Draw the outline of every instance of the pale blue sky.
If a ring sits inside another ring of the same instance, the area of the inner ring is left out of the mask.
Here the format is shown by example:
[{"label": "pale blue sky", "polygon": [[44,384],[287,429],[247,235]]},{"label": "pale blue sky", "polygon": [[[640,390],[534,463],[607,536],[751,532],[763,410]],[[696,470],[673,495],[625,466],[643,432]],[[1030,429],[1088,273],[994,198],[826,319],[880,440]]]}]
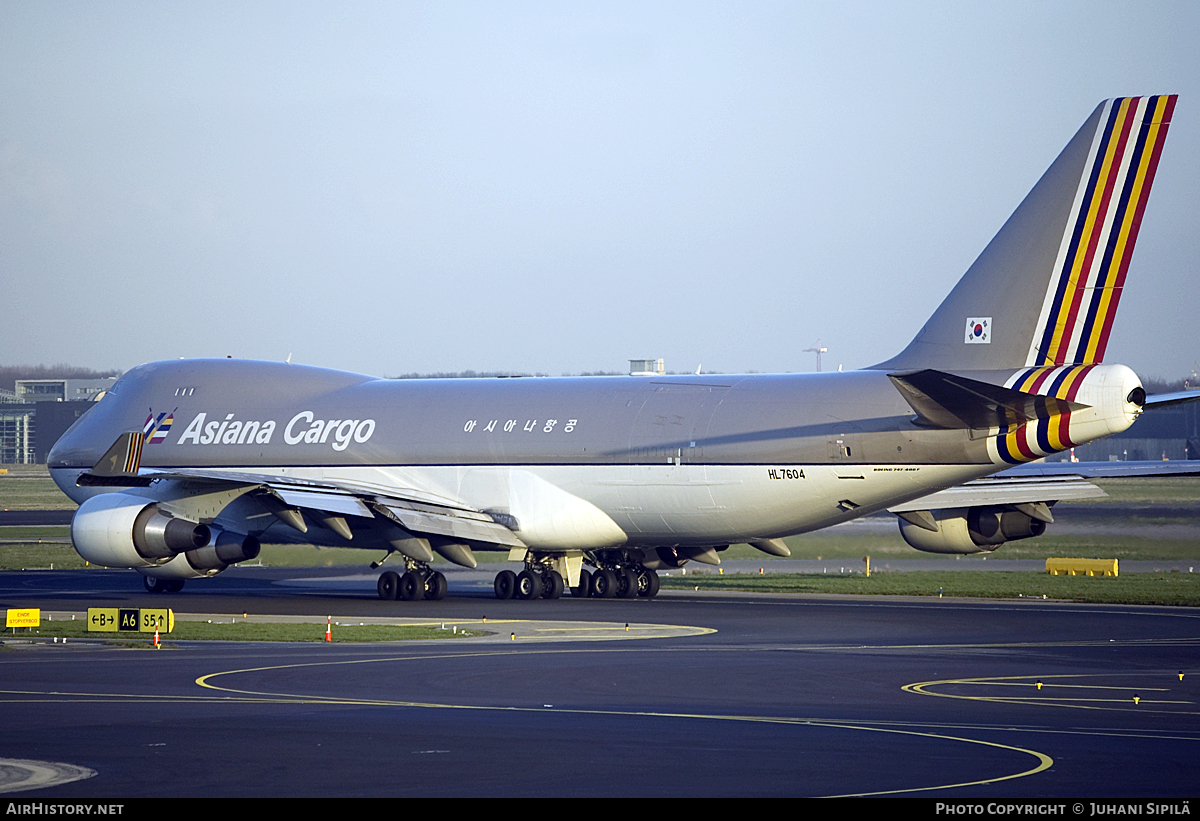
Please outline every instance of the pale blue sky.
[{"label": "pale blue sky", "polygon": [[816,339],[828,347],[825,369],[866,367],[901,350],[1100,100],[1129,94],[1180,93],[1108,354],[1147,376],[1184,376],[1200,358],[1195,316],[1200,286],[1200,3],[962,3],[310,3],[12,2],[0,3],[0,277],[7,304],[0,361],[125,368],[153,359],[195,355],[280,359],[378,374],[460,370],[563,373],[623,369],[628,358],[665,357],[671,370],[811,371]]}]

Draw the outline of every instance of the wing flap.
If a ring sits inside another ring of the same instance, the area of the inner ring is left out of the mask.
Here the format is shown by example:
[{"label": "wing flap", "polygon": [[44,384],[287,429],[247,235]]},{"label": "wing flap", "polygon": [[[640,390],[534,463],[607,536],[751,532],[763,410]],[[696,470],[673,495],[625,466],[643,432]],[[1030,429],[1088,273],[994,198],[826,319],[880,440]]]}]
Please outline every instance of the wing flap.
[{"label": "wing flap", "polygon": [[374,509],[412,532],[443,536],[456,541],[493,543],[513,547],[525,547],[524,542],[505,526],[497,523],[486,513],[464,509],[439,508],[421,503],[378,497]]},{"label": "wing flap", "polygon": [[270,484],[265,486],[286,504],[294,507],[315,510],[333,514],[372,518],[374,514],[370,507],[357,497],[342,491],[333,492],[299,489],[284,485]]}]

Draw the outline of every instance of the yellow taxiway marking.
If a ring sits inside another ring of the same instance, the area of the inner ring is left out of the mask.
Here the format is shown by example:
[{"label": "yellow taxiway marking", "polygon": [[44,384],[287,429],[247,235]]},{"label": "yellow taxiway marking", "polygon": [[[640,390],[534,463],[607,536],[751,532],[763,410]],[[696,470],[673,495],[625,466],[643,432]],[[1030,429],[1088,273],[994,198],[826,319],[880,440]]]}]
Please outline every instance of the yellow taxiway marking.
[{"label": "yellow taxiway marking", "polygon": [[[624,710],[598,710],[571,708],[476,705],[395,700],[326,698],[290,693],[278,693],[235,688],[214,684],[215,680],[221,677],[252,673],[266,673],[310,667],[327,667],[395,661],[433,660],[513,654],[498,651],[430,656],[414,656],[383,659],[365,659],[285,664],[217,672],[198,677],[195,682],[199,687],[230,693],[248,699],[278,701],[295,700],[299,703],[313,704],[389,706],[411,708],[648,717],[655,718],[764,723],[895,734],[983,746],[1033,757],[1037,763],[1023,770],[966,781],[889,790],[856,792],[846,795],[867,796],[890,795],[982,785],[1034,775],[1053,766],[1053,759],[1044,753],[1011,745],[942,733],[868,725],[825,719],[808,719],[795,717]],[[533,652],[576,653],[588,650],[532,651]]]},{"label": "yellow taxiway marking", "polygon": [[[1178,688],[1146,685],[1153,683],[1176,683],[1177,671],[1137,671],[1095,674],[1066,674],[1047,676],[984,677],[936,680],[903,685],[902,690],[915,694],[943,698],[1078,709],[1166,712],[1182,715],[1197,714],[1196,703],[1193,699],[1145,698],[1143,694],[1175,693],[1185,686],[1190,693],[1193,688],[1183,683]],[[1117,678],[1137,678],[1134,684],[1102,684],[1084,679],[1104,679],[1111,680]],[[1061,691],[1075,691],[1078,695],[1057,694],[1053,696],[1041,695],[1051,688]],[[945,692],[951,688],[995,690],[995,692]],[[1016,695],[1015,689],[1029,690],[1028,695]]]}]

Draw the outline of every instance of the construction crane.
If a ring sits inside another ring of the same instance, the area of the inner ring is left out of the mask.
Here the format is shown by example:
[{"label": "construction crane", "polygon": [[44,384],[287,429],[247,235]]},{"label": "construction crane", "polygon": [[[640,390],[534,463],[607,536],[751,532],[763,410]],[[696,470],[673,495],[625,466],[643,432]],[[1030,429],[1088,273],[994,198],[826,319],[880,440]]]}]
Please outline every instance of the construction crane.
[{"label": "construction crane", "polygon": [[819,338],[814,346],[803,350],[806,352],[812,352],[816,354],[816,371],[821,373],[822,367],[821,357],[823,353],[828,352],[828,348],[822,346],[820,338]]}]

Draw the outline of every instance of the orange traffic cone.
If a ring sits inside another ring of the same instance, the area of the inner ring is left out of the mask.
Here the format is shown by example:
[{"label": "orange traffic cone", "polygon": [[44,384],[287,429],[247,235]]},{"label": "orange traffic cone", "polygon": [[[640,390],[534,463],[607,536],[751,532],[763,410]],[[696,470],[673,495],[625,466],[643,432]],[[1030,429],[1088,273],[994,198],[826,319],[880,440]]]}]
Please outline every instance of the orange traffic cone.
[{"label": "orange traffic cone", "polygon": [[325,642],[332,642],[331,629],[331,616],[327,616],[327,628],[325,636]]},{"label": "orange traffic cone", "polygon": [[154,635],[153,644],[155,648],[160,648],[160,643],[159,630],[156,625]]}]

